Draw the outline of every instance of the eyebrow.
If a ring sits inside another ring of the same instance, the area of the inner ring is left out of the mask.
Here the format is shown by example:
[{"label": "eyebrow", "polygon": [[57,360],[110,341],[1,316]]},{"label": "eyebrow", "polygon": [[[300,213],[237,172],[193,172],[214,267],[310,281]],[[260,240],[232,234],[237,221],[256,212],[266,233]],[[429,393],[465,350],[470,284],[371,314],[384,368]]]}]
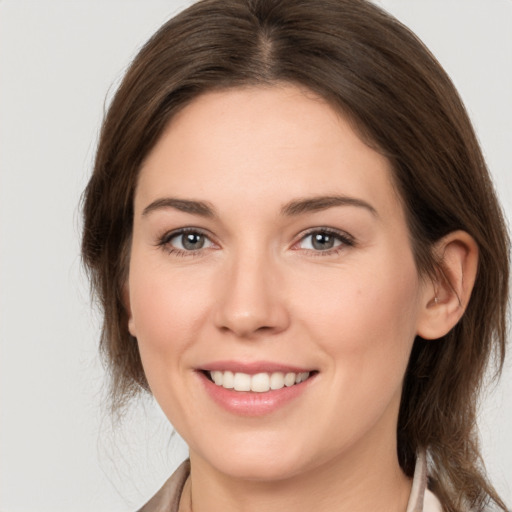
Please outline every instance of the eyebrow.
[{"label": "eyebrow", "polygon": [[[306,213],[325,210],[333,207],[346,206],[353,206],[363,208],[367,210],[375,216],[378,216],[376,209],[367,202],[357,198],[337,195],[335,196],[318,196],[293,200],[286,204],[281,209],[281,215],[286,216],[297,216]],[[217,216],[214,207],[209,203],[202,201],[180,199],[167,197],[158,199],[149,204],[142,212],[143,217],[156,210],[171,208],[187,213],[198,215],[203,217],[212,218]]]},{"label": "eyebrow", "polygon": [[142,212],[142,216],[145,216],[154,211],[161,209],[172,208],[183,212],[211,218],[216,216],[215,209],[211,205],[206,202],[173,198],[162,198],[154,201],[147,206]]},{"label": "eyebrow", "polygon": [[339,206],[353,206],[363,208],[369,211],[373,215],[378,217],[377,210],[370,204],[360,199],[346,196],[334,195],[336,196],[318,196],[307,198],[303,198],[291,201],[282,207],[281,214],[287,216],[296,216],[306,213],[320,211]]}]

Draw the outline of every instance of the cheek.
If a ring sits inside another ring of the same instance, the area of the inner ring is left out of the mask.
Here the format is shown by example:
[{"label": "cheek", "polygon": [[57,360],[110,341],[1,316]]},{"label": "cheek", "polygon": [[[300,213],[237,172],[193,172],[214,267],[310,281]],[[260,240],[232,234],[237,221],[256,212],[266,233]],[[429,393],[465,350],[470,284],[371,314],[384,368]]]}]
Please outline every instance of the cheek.
[{"label": "cheek", "polygon": [[172,272],[160,263],[152,264],[151,258],[133,251],[129,277],[129,286],[131,317],[130,322],[132,334],[137,338],[142,361],[148,382],[153,389],[157,380],[165,381],[175,375],[178,367],[186,363],[182,356],[198,337],[199,331],[203,322],[206,290],[203,279],[203,288],[186,272]]},{"label": "cheek", "polygon": [[338,368],[337,378],[361,383],[360,390],[367,386],[377,389],[385,383],[392,387],[400,386],[415,336],[419,301],[419,280],[413,259],[395,261],[392,257],[387,261],[381,259],[379,265],[341,270],[337,279],[317,279],[315,286],[308,285],[301,293],[306,299],[298,316],[309,320],[310,337],[317,340],[322,349],[331,359],[331,363]]}]

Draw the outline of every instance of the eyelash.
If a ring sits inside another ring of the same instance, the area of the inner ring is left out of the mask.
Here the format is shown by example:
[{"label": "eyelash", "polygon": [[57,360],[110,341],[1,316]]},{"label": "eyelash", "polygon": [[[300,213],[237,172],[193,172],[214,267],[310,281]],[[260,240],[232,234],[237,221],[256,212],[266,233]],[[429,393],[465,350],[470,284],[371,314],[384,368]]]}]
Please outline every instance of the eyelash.
[{"label": "eyelash", "polygon": [[304,249],[303,250],[307,251],[310,255],[319,257],[330,256],[338,254],[348,247],[354,247],[356,244],[355,239],[348,233],[331,228],[323,227],[315,227],[303,233],[298,241],[294,245],[294,247],[305,240],[306,238],[315,234],[321,234],[331,236],[342,243],[332,248],[324,250]]},{"label": "eyelash", "polygon": [[[331,256],[339,253],[348,247],[352,247],[356,245],[354,238],[350,234],[330,228],[322,227],[315,227],[301,234],[299,240],[293,244],[292,248],[303,242],[306,238],[315,234],[323,234],[333,237],[341,243],[333,248],[324,250],[304,249],[308,254],[319,257],[326,256]],[[209,235],[200,229],[191,227],[192,228],[183,228],[166,233],[160,237],[156,245],[164,250],[170,255],[174,255],[180,257],[192,257],[199,256],[203,248],[195,250],[185,250],[174,247],[170,245],[170,241],[175,238],[188,234],[196,234],[204,237],[212,244],[214,244]],[[301,250],[299,248],[294,250]]]},{"label": "eyelash", "polygon": [[202,236],[212,243],[210,236],[200,229],[191,227],[192,228],[183,228],[173,231],[165,233],[164,235],[160,237],[156,245],[166,251],[170,255],[174,255],[180,257],[192,257],[199,256],[202,248],[197,250],[183,250],[170,245],[170,241],[175,238],[188,234],[194,234]]}]

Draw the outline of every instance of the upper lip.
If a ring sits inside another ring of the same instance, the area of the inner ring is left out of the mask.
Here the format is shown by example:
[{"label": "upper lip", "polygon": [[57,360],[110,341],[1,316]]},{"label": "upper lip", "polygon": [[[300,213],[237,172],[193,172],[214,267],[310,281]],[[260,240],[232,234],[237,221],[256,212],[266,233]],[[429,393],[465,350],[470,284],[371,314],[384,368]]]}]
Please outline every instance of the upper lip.
[{"label": "upper lip", "polygon": [[276,372],[289,373],[300,373],[313,371],[313,369],[301,367],[293,365],[267,361],[260,361],[244,362],[229,360],[224,361],[217,361],[205,364],[198,369],[205,371],[230,371],[234,373],[243,373],[251,375],[259,373],[272,373]]}]

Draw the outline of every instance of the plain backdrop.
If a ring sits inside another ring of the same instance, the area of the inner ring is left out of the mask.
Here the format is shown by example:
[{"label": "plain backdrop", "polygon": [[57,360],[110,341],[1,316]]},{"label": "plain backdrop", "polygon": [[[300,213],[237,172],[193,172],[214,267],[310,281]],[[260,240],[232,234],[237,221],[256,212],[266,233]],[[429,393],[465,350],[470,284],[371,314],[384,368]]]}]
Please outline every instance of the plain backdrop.
[{"label": "plain backdrop", "polygon": [[[182,0],[61,0],[0,0],[0,464],[0,512],[103,512],[132,511],[145,502],[186,455],[186,449],[149,398],[133,407],[120,426],[115,428],[102,407],[104,374],[97,355],[99,316],[93,311],[79,256],[80,222],[79,199],[90,172],[104,108],[135,52],[163,22],[189,3]],[[378,2],[413,29],[424,40],[445,67],[459,89],[474,122],[508,218],[512,218],[512,2],[508,0],[385,0]],[[501,382],[484,402],[480,420],[484,455],[491,477],[510,506],[512,501],[512,372],[510,357]]]}]

